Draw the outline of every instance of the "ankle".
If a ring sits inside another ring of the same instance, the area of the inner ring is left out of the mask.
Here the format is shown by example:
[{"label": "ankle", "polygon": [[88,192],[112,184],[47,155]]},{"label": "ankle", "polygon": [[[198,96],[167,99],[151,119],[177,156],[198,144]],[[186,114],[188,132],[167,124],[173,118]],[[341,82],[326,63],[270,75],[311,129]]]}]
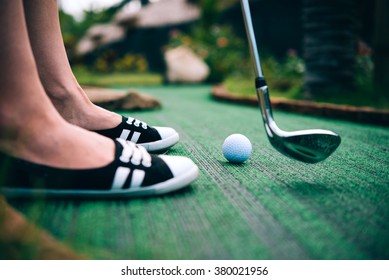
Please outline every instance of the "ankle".
[{"label": "ankle", "polygon": [[48,94],[55,107],[62,117],[68,122],[88,130],[98,130],[111,128],[117,126],[121,121],[121,116],[100,107],[92,103],[85,92],[80,86],[77,86],[72,89],[68,88],[60,88],[60,87]]},{"label": "ankle", "polygon": [[53,110],[52,115],[44,114],[38,115],[33,118],[28,118],[20,117],[12,119],[8,118],[9,123],[1,123],[0,126],[1,131],[0,138],[0,151],[1,151],[14,156],[27,159],[33,155],[29,154],[34,150],[38,150],[35,152],[39,155],[39,143],[40,139],[44,139],[50,136],[49,130],[51,132],[55,126],[66,124],[62,118]]},{"label": "ankle", "polygon": [[83,92],[82,88],[76,83],[70,83],[66,84],[60,83],[55,83],[53,84],[44,84],[44,88],[47,94],[53,102],[61,103],[65,102],[70,101],[75,98]]},{"label": "ankle", "polygon": [[86,113],[93,105],[88,98],[81,87],[77,85],[75,86],[61,86],[59,85],[46,90],[49,97],[55,107],[60,114],[67,122],[83,127],[82,123],[84,120]]}]

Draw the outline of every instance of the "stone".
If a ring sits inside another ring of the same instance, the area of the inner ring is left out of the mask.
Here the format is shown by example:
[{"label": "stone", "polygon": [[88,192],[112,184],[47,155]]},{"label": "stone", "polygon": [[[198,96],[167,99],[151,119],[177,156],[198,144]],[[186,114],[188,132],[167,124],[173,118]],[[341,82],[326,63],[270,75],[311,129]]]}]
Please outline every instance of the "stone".
[{"label": "stone", "polygon": [[209,75],[210,71],[209,66],[197,55],[190,49],[186,47],[181,46],[176,48],[167,50],[164,54],[165,62],[166,60],[167,71],[166,76],[168,81],[174,83],[200,83],[205,81]]},{"label": "stone", "polygon": [[88,97],[93,103],[109,110],[145,110],[160,109],[162,106],[160,102],[155,98],[144,93],[140,93],[133,89],[127,90],[117,90],[95,87],[83,86],[83,88]]}]

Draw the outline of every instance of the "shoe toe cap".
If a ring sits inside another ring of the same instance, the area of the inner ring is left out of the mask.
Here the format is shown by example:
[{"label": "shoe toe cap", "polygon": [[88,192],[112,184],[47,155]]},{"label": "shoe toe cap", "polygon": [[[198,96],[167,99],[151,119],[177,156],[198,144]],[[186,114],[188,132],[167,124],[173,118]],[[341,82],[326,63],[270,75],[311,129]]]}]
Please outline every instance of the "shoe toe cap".
[{"label": "shoe toe cap", "polygon": [[168,127],[154,127],[158,132],[161,137],[162,140],[166,139],[172,136],[177,134],[178,135],[177,131],[172,128]]},{"label": "shoe toe cap", "polygon": [[190,159],[186,157],[180,156],[174,156],[160,155],[159,157],[165,162],[171,171],[174,177],[178,177],[183,175],[187,173],[196,173],[198,172],[198,168],[196,164]]}]

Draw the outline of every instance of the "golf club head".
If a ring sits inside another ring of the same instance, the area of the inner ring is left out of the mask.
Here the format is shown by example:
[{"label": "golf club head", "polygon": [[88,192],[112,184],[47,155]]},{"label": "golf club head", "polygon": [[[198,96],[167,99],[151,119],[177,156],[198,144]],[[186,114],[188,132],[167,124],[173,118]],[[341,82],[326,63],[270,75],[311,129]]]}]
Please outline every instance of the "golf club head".
[{"label": "golf club head", "polygon": [[255,82],[259,104],[262,114],[263,121],[265,126],[267,135],[273,147],[283,154],[291,158],[308,163],[316,163],[325,159],[333,153],[340,144],[341,140],[340,136],[331,131],[318,129],[304,130],[290,132],[286,132],[278,128],[273,118],[271,105],[268,88],[262,70],[255,37],[248,0],[240,0],[241,3],[245,26],[256,77]]},{"label": "golf club head", "polygon": [[332,131],[317,129],[313,129],[311,130],[304,130],[293,132],[286,132],[282,131],[281,136],[279,132],[278,135],[273,134],[272,138],[269,134],[269,140],[273,147],[283,154],[291,158],[308,163],[316,163],[324,160],[334,152],[341,143],[341,137]]},{"label": "golf club head", "polygon": [[317,129],[301,130],[289,132],[281,130],[277,125],[273,118],[272,110],[267,85],[257,88],[258,101],[261,111],[266,133],[271,144],[276,150],[289,157],[307,163],[316,163],[324,160],[334,152],[341,143],[341,139],[339,135],[329,130]]}]

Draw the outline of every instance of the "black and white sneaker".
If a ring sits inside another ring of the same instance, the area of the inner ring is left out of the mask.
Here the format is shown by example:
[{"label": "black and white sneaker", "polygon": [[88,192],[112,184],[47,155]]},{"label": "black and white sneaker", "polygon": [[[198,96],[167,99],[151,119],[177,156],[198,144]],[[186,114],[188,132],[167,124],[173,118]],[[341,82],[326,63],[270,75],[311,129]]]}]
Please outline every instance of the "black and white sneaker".
[{"label": "black and white sneaker", "polygon": [[173,128],[167,127],[152,127],[141,121],[133,118],[129,118],[122,116],[122,122],[118,126],[110,129],[101,130],[97,130],[93,131],[110,138],[113,139],[119,138],[130,141],[139,145],[145,147],[148,152],[161,152],[166,150],[170,148],[174,145],[179,141],[179,135]]},{"label": "black and white sneaker", "polygon": [[135,197],[165,194],[182,188],[189,185],[197,178],[199,173],[198,168],[189,158],[179,156],[151,155],[143,147],[122,139],[116,139],[116,152],[114,161],[104,167],[92,169],[69,169],[55,168],[30,162],[5,155],[0,155],[0,168],[3,174],[0,178],[0,194],[10,197],[51,196],[68,197],[99,197],[103,198],[114,197]]}]

